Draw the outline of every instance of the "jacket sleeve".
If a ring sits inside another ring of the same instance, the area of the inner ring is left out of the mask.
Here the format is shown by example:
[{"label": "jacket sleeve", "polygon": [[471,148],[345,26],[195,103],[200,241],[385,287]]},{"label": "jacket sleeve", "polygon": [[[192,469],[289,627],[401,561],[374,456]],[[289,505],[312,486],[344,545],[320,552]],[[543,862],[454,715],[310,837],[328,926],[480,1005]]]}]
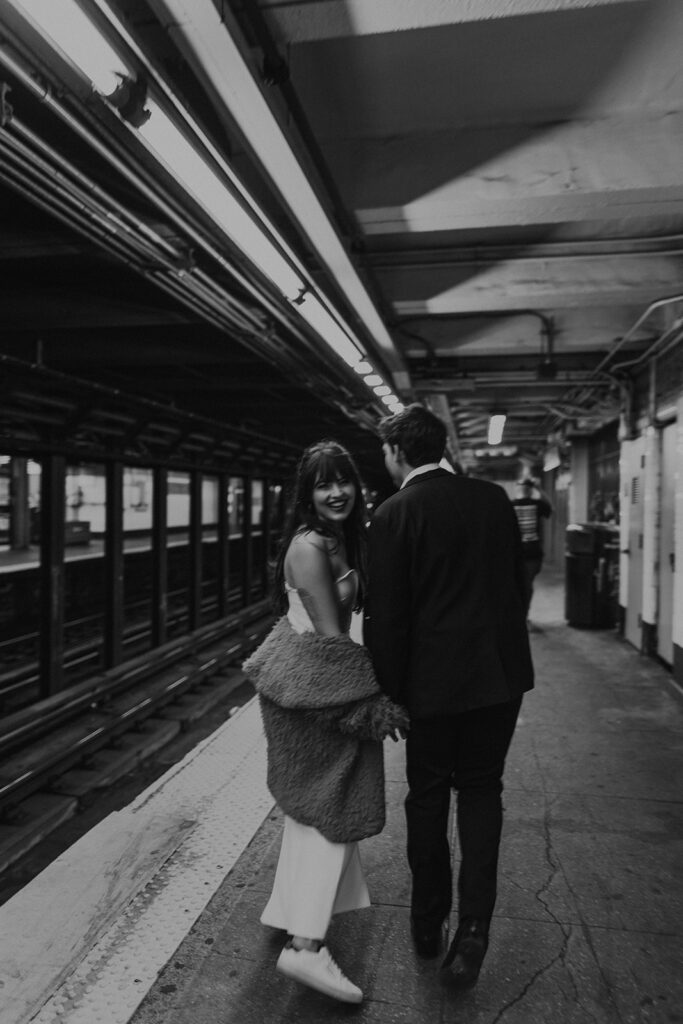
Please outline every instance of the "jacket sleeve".
[{"label": "jacket sleeve", "polygon": [[375,514],[369,528],[368,568],[369,582],[364,629],[364,641],[370,652],[379,686],[395,703],[406,704],[411,652],[411,624],[410,545],[403,529],[399,529],[398,517],[380,508]]},{"label": "jacket sleeve", "polygon": [[380,742],[391,732],[397,729],[407,729],[409,725],[409,718],[405,709],[392,702],[384,693],[376,696],[357,701],[343,707],[305,712],[308,721],[317,728]]}]

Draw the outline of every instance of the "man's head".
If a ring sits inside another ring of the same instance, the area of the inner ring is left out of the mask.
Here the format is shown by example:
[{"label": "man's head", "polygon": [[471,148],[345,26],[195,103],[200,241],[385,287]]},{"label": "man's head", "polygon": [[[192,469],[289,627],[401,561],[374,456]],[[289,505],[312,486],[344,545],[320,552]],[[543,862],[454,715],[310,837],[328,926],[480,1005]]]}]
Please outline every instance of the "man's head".
[{"label": "man's head", "polygon": [[386,467],[395,483],[400,484],[407,474],[413,469],[428,463],[439,463],[444,453],[446,441],[446,428],[442,421],[436,416],[419,404],[412,404],[401,412],[385,418],[379,422],[378,430],[383,446]]},{"label": "man's head", "polygon": [[521,498],[529,498],[531,497],[535,486],[533,480],[526,478],[518,482],[518,490]]}]

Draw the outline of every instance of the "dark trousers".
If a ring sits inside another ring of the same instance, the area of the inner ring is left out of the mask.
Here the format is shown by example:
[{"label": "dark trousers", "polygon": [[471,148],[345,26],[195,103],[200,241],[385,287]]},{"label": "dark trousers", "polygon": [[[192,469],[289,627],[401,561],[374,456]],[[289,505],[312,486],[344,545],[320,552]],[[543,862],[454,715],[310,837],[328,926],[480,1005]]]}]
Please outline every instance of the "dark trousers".
[{"label": "dark trousers", "polygon": [[413,925],[419,931],[435,931],[450,913],[452,898],[451,860],[448,838],[448,823],[451,787],[457,790],[457,827],[461,858],[458,876],[458,918],[473,917],[490,920],[496,900],[498,855],[502,828],[502,778],[506,756],[514,731],[521,703],[520,699],[433,720],[412,720],[406,743],[407,773],[409,792],[405,802],[408,856],[413,879],[411,910]]},{"label": "dark trousers", "polygon": [[525,595],[526,615],[527,619],[533,595],[533,583],[541,568],[543,559],[542,556],[524,557]]}]

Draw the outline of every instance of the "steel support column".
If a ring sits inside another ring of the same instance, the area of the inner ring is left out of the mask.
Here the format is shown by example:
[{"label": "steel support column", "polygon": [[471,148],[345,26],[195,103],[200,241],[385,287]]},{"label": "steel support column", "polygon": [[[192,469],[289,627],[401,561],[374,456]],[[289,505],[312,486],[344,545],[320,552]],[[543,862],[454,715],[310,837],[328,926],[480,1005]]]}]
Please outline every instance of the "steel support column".
[{"label": "steel support column", "polygon": [[105,667],[111,667],[120,663],[123,657],[124,585],[123,508],[123,465],[119,460],[106,465],[106,515],[105,538],[105,605],[106,611],[104,645],[104,655]]},{"label": "steel support column", "polygon": [[195,631],[201,624],[202,553],[202,492],[203,476],[200,471],[195,470],[190,473],[190,515],[188,545],[189,556],[188,605],[188,628]]},{"label": "steel support column", "polygon": [[222,618],[228,614],[229,604],[229,527],[228,504],[228,474],[220,473],[218,480],[218,527],[217,550],[218,617]]},{"label": "steel support column", "polygon": [[40,698],[46,698],[63,689],[64,633],[64,579],[65,489],[66,461],[63,455],[50,455],[42,460],[41,484],[40,541],[41,558],[40,639],[39,659],[40,663]]},{"label": "steel support column", "polygon": [[168,473],[165,468],[155,467],[153,474],[152,546],[152,643],[156,648],[167,640],[167,627],[168,605],[167,601],[168,581],[167,528]]},{"label": "steel support column", "polygon": [[251,601],[251,594],[253,563],[252,538],[252,481],[251,476],[244,476],[243,526],[244,552],[242,590],[242,599],[241,606],[246,607]]}]

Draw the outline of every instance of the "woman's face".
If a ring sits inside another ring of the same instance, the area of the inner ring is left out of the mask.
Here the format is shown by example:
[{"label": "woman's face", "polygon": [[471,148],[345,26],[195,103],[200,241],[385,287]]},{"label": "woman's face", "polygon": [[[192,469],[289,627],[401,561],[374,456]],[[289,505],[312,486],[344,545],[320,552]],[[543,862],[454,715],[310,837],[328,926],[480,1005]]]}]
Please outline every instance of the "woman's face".
[{"label": "woman's face", "polygon": [[353,510],[356,498],[356,487],[350,479],[341,476],[330,480],[317,480],[312,492],[313,509],[319,519],[333,524],[344,522]]}]

